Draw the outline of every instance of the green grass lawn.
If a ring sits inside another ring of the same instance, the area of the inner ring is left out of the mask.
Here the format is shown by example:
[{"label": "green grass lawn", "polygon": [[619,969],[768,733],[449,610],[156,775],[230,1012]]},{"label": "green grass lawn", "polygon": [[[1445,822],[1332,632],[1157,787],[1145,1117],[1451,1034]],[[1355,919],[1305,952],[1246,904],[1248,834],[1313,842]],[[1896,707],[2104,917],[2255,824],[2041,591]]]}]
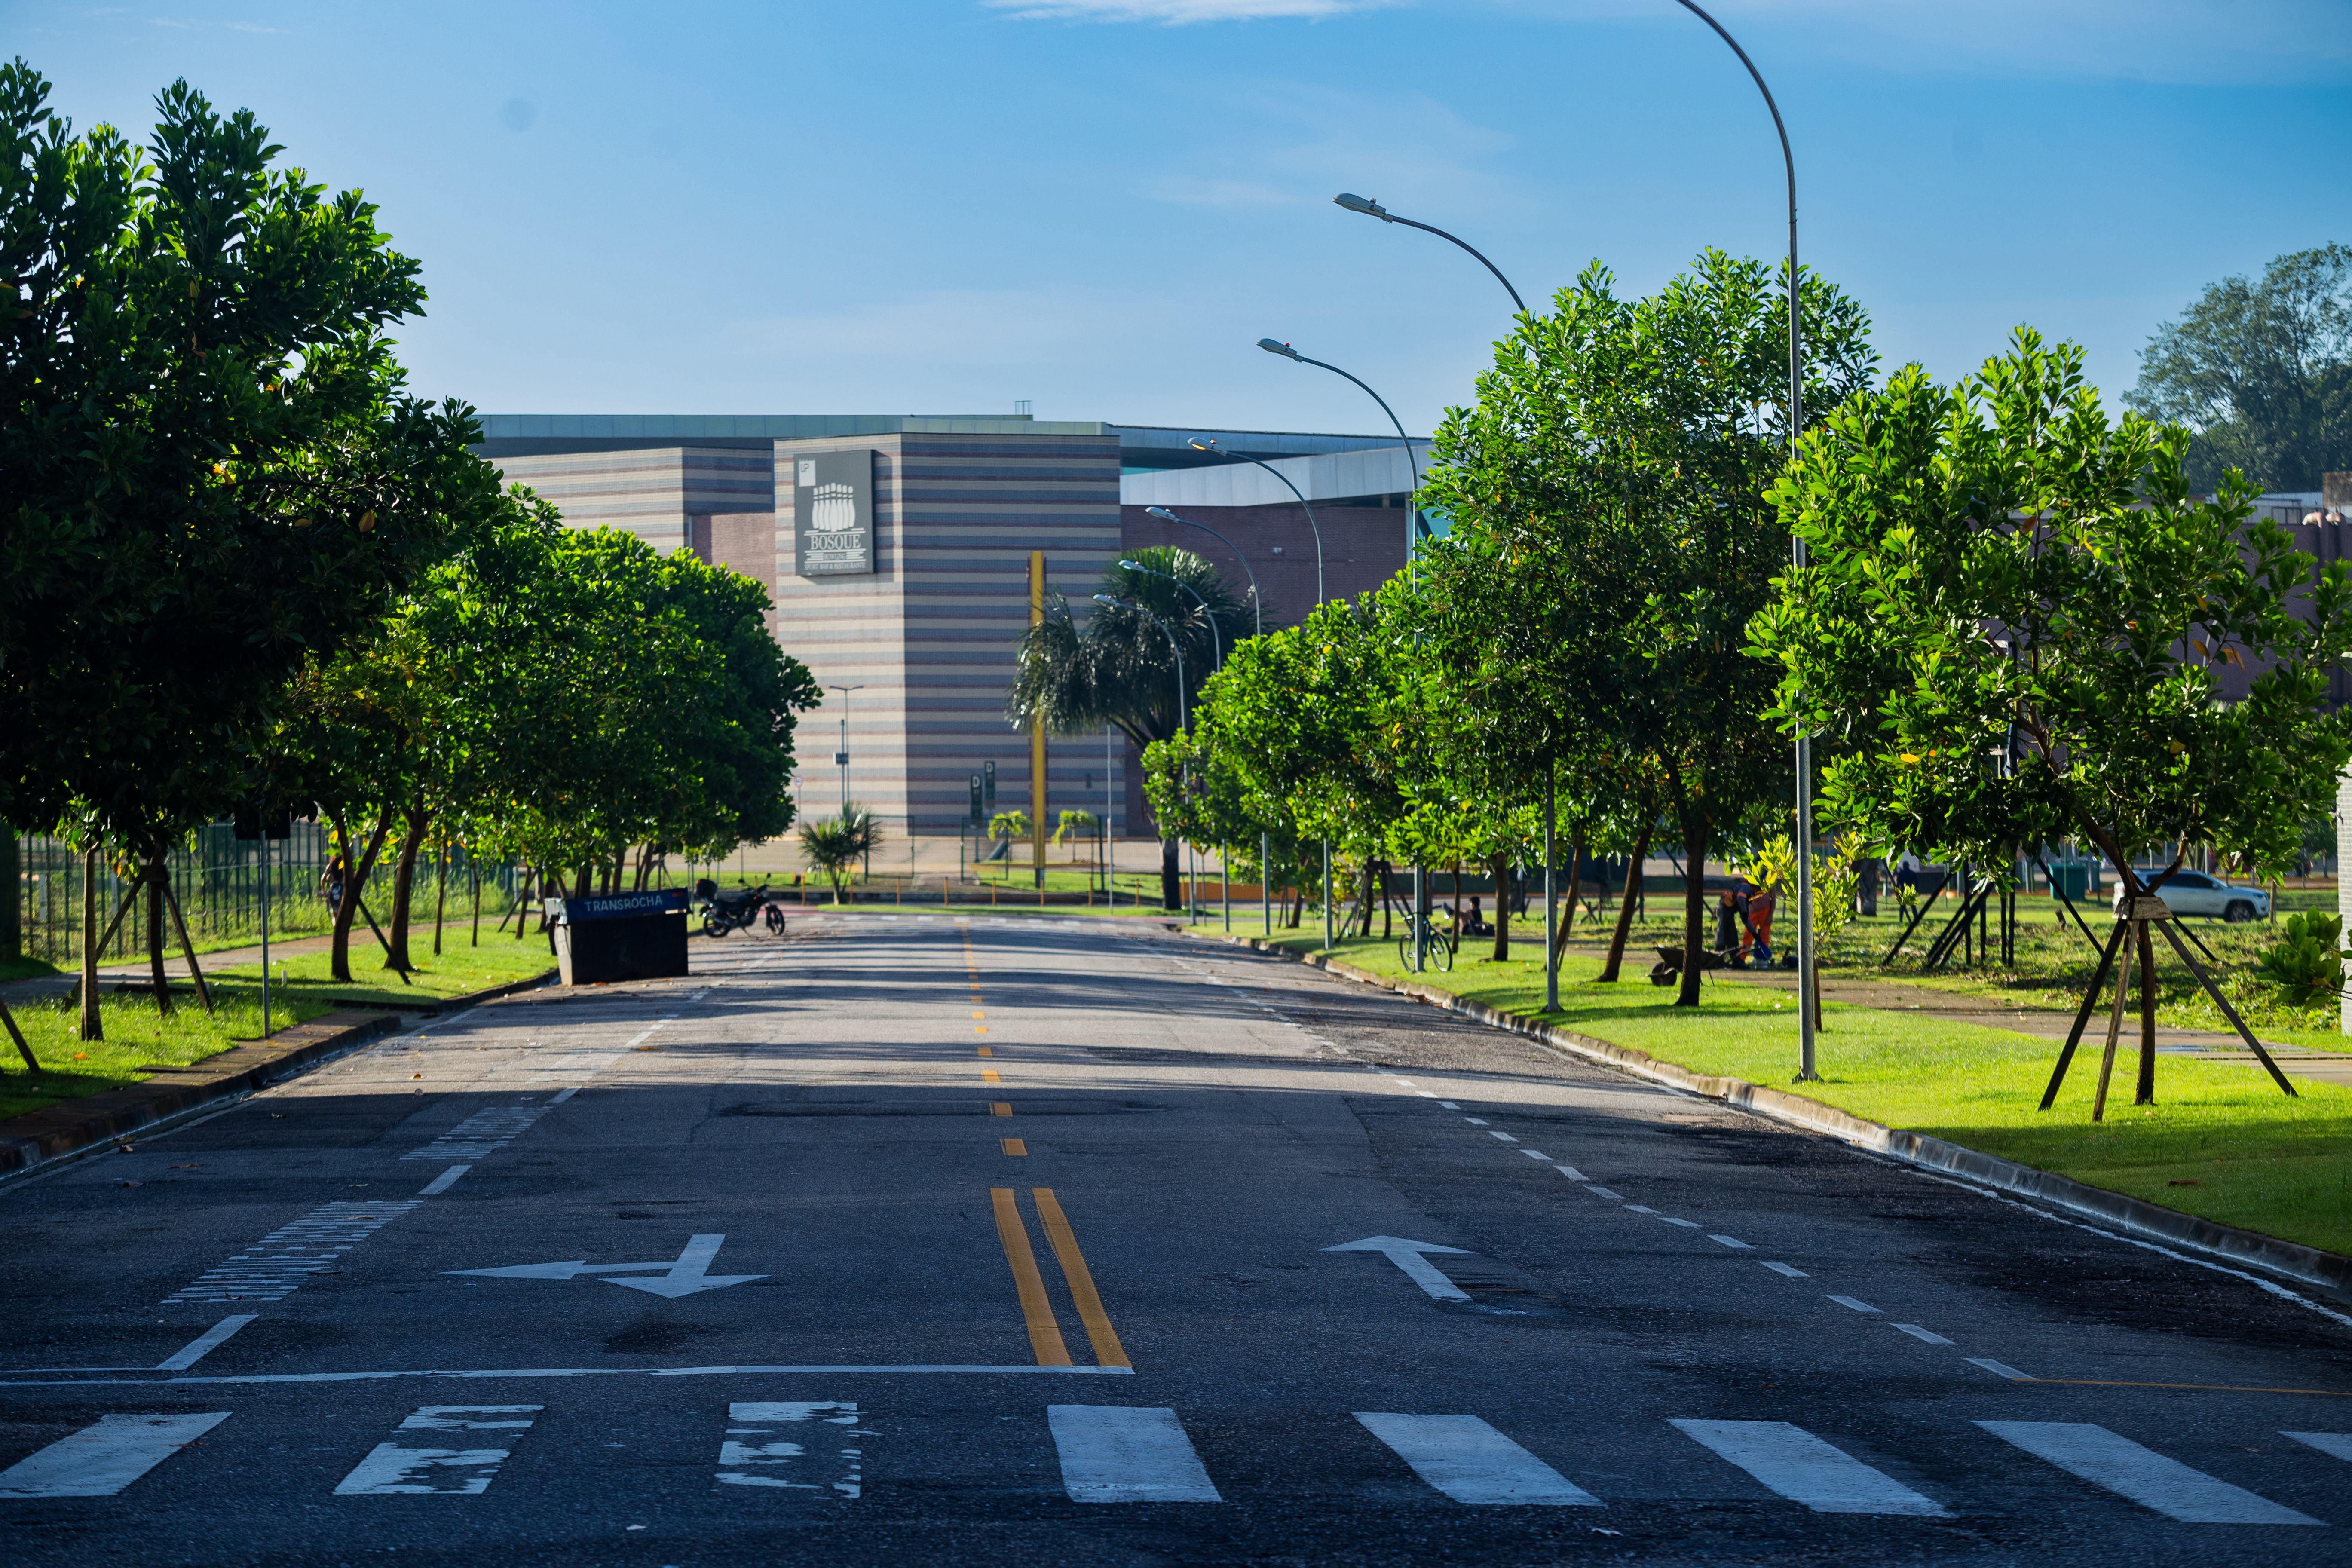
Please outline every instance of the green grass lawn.
[{"label": "green grass lawn", "polygon": [[[174,1013],[163,1018],[151,999],[100,991],[103,1041],[82,1042],[77,1038],[78,1011],[51,1001],[13,1009],[43,1070],[37,1076],[25,1071],[12,1047],[0,1043],[0,1120],[146,1079],[141,1065],[190,1066],[259,1036],[263,1030],[257,963],[210,973],[215,1011],[209,1016],[197,1005],[192,988],[174,987]],[[300,955],[272,963],[271,1025],[278,1028],[332,1011],[334,998],[395,1000],[453,996],[544,973],[552,966],[543,937],[515,942],[509,936],[471,950],[458,937],[437,960],[429,952],[429,934],[411,948],[421,965],[410,988],[380,966],[381,952],[363,932],[352,947],[352,983],[333,982],[326,952]]]},{"label": "green grass lawn", "polygon": [[[1702,1073],[1789,1088],[1873,1121],[1939,1138],[2208,1218],[2342,1253],[2352,1249],[2352,1090],[2298,1079],[2296,1100],[2283,1097],[2260,1068],[2161,1057],[2156,1106],[2131,1106],[2136,1058],[2119,1058],[2105,1122],[2088,1119],[2097,1070],[2096,1051],[2080,1052],[2054,1110],[2037,1110],[2058,1043],[1981,1026],[1830,1004],[1816,1043],[1823,1083],[1792,1086],[1799,1049],[1792,997],[1736,983],[1708,982],[1698,1009],[1675,1008],[1673,989],[1653,987],[1632,962],[1620,984],[1595,984],[1598,961],[1572,954],[1563,963],[1560,1011],[1543,1014],[1541,970],[1532,957],[1498,963],[1465,951],[1452,973],[1428,973],[1423,981],[1503,1010],[1535,1017]],[[1391,979],[1403,975],[1393,942],[1359,940],[1339,944],[1339,957]],[[1281,944],[1300,952],[1319,947],[1319,931],[1284,934]]]}]

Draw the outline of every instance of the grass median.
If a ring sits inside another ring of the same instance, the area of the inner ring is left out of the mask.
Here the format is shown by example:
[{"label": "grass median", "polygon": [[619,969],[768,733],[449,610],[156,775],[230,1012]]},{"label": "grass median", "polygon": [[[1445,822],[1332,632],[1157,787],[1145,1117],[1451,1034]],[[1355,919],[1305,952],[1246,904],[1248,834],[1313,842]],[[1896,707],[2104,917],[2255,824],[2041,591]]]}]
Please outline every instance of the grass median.
[{"label": "grass median", "polygon": [[[209,1016],[198,1005],[192,985],[174,984],[174,1012],[160,1016],[151,996],[115,994],[101,981],[100,1004],[104,1040],[85,1042],[77,1037],[79,1011],[69,1002],[51,1000],[11,1006],[42,1070],[26,1073],[12,1048],[0,1048],[0,1120],[149,1079],[156,1074],[140,1069],[186,1068],[261,1036],[260,968],[256,963],[207,973],[215,1005]],[[420,945],[412,986],[380,967],[380,950],[352,947],[352,983],[332,981],[328,953],[305,953],[272,963],[271,1025],[279,1028],[334,1011],[345,1001],[363,1006],[457,996],[544,973],[553,966],[543,940],[506,940],[474,948],[453,944],[436,958]]]},{"label": "grass median", "polygon": [[[1674,990],[1647,984],[1643,964],[1629,963],[1622,982],[1597,984],[1598,962],[1574,953],[1562,963],[1560,1009],[1544,1013],[1540,967],[1533,958],[1496,963],[1464,952],[1452,971],[1415,978],[1468,999],[1631,1048],[1694,1071],[1789,1089],[1884,1124],[1936,1137],[2212,1220],[2340,1253],[2352,1249],[2352,1089],[2296,1079],[2297,1099],[2286,1099],[2257,1067],[2159,1057],[2155,1106],[2132,1106],[2137,1057],[2119,1057],[2105,1122],[2088,1119],[2099,1064],[2095,1048],[2080,1052],[2053,1110],[2037,1109],[2060,1043],[2015,1033],[1913,1015],[1828,1004],[1816,1045],[1822,1083],[1793,1085],[1799,1048],[1793,999],[1787,994],[1710,978],[1697,1009],[1673,1006]],[[1387,979],[1405,978],[1394,942],[1342,942],[1336,956]],[[1320,936],[1295,932],[1277,940],[1292,952],[1315,952]]]}]

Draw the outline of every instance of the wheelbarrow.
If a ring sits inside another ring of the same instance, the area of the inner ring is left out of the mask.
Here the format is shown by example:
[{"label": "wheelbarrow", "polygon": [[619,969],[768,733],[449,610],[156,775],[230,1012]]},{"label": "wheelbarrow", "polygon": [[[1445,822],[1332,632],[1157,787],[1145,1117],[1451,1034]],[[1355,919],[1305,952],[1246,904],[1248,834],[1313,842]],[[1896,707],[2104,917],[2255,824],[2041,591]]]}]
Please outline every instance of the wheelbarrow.
[{"label": "wheelbarrow", "polygon": [[[1677,983],[1685,966],[1685,950],[1679,946],[1655,948],[1661,961],[1649,971],[1649,979],[1654,986],[1665,986]],[[1711,951],[1703,951],[1700,954],[1701,971],[1719,969],[1725,966],[1725,954]]]}]

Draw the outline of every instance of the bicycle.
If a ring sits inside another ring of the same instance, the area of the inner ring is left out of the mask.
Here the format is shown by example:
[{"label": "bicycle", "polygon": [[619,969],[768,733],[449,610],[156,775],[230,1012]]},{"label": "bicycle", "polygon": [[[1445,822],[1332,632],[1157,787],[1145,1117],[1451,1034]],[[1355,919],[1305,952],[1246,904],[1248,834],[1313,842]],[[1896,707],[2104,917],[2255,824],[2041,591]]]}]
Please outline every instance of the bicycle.
[{"label": "bicycle", "polygon": [[[1425,962],[1442,971],[1450,973],[1459,942],[1459,933],[1454,923],[1450,909],[1439,908],[1423,923]],[[1415,924],[1423,918],[1408,910],[1399,942],[1400,965],[1408,973],[1412,972]]]}]

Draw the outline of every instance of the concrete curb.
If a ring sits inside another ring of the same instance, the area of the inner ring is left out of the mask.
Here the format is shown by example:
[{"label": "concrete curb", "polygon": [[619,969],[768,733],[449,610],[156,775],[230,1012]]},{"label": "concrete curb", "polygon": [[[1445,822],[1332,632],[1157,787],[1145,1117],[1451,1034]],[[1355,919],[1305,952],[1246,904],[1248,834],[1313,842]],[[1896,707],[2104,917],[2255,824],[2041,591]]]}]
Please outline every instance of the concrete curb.
[{"label": "concrete curb", "polygon": [[[0,1123],[0,1183],[16,1179],[137,1133],[155,1133],[223,1102],[231,1102],[333,1058],[401,1026],[398,1010],[340,1011],[276,1031],[265,1039],[238,1046],[185,1070],[208,1075],[196,1081],[140,1083],[55,1105]],[[449,999],[436,1005],[443,1014],[549,984],[555,971]]]},{"label": "concrete curb", "polygon": [[1428,985],[1391,981],[1336,959],[1291,952],[1258,939],[1192,932],[1203,940],[1229,942],[1292,960],[1462,1015],[1527,1037],[1555,1050],[1800,1126],[1889,1157],[2040,1201],[2136,1235],[2264,1270],[2341,1299],[2352,1299],[2352,1258],[2214,1222],[1931,1137],[1896,1130],[1799,1094],[1732,1078],[1703,1075],[1631,1048],[1521,1017]]}]

